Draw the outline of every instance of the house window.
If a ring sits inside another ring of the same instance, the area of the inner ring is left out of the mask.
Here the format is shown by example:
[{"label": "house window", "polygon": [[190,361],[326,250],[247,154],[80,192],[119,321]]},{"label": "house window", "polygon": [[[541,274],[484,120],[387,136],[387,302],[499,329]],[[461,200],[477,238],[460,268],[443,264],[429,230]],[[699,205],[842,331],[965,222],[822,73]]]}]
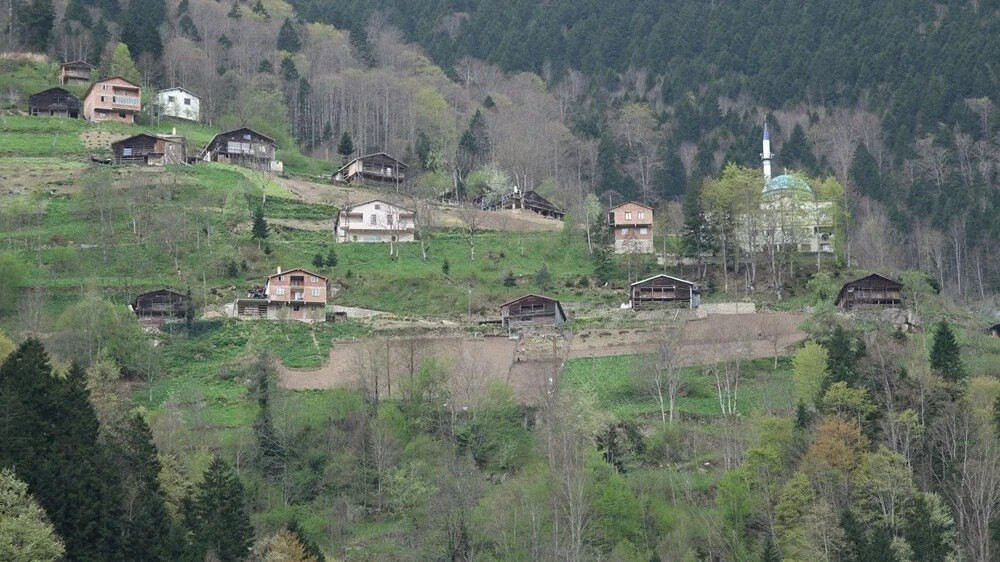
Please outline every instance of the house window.
[{"label": "house window", "polygon": [[276,287],[276,295],[284,295],[285,293],[285,291],[283,287]]},{"label": "house window", "polygon": [[119,118],[124,119],[126,118],[126,114],[123,112],[119,112]]},{"label": "house window", "polygon": [[[107,90],[107,84],[102,84],[101,87],[102,85],[102,90]],[[102,100],[103,102],[103,98],[102,96]]]},{"label": "house window", "polygon": [[638,213],[637,218],[641,220],[645,218],[644,215],[645,214],[644,211],[638,211]]},{"label": "house window", "polygon": [[244,140],[251,140],[251,136],[248,132],[247,134],[244,134],[243,137]]},{"label": "house window", "polygon": [[353,235],[352,238],[352,240],[356,242],[358,239],[357,235]]},{"label": "house window", "polygon": [[622,228],[621,230],[621,234],[624,236],[629,234],[629,229],[627,228]]},{"label": "house window", "polygon": [[320,295],[320,289],[318,288],[312,288],[312,296],[317,297],[321,296]]},{"label": "house window", "polygon": [[176,103],[176,97],[174,96],[168,96],[168,103]]},{"label": "house window", "polygon": [[317,277],[313,276],[311,276],[310,281],[314,283],[317,282]]},{"label": "house window", "polygon": [[639,229],[639,234],[643,234],[642,235],[648,234],[648,229],[645,227],[643,227]]},{"label": "house window", "polygon": [[184,105],[191,105],[191,99],[189,98],[184,98]]},{"label": "house window", "polygon": [[377,215],[373,214],[371,214],[370,217],[370,224],[373,225],[377,225]]},{"label": "house window", "polygon": [[123,149],[123,156],[127,157],[132,156],[132,148],[130,147],[126,147],[124,148]]},{"label": "house window", "polygon": [[390,226],[392,226],[394,221],[393,215],[389,214],[388,214],[386,218],[387,218],[387,224]]},{"label": "house window", "polygon": [[380,210],[381,207],[379,203],[378,205],[377,202],[374,206],[375,211],[376,210]]},{"label": "house window", "polygon": [[100,100],[101,102],[105,102],[105,96],[100,96]]},{"label": "house window", "polygon": [[631,211],[626,211],[625,214],[625,220],[630,220],[632,219],[632,215]]}]

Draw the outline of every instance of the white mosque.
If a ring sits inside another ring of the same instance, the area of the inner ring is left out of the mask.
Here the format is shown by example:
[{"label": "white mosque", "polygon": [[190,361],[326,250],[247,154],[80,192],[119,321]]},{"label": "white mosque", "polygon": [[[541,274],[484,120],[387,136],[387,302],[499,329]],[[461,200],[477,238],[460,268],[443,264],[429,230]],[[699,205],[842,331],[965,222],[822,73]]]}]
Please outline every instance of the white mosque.
[{"label": "white mosque", "polygon": [[833,252],[832,242],[834,229],[834,202],[819,200],[813,190],[803,178],[793,174],[782,174],[772,178],[772,157],[768,127],[765,121],[761,156],[764,178],[761,205],[760,223],[747,226],[741,236],[744,247],[754,247],[759,248],[769,246],[792,247],[803,252]]}]

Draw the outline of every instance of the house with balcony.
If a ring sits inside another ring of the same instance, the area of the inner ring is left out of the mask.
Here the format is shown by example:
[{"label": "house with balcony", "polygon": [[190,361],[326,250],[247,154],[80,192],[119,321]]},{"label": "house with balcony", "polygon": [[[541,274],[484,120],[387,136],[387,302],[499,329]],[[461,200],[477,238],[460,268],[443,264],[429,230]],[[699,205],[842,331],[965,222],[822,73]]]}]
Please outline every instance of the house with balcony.
[{"label": "house with balcony", "polygon": [[383,152],[358,157],[352,160],[339,169],[333,177],[334,182],[339,183],[392,185],[397,186],[402,185],[406,179],[407,165]]},{"label": "house with balcony", "polygon": [[180,321],[194,316],[194,307],[190,295],[173,290],[164,288],[141,293],[135,298],[130,306],[131,310],[137,317],[141,324],[147,327],[158,327],[169,321]]},{"label": "house with balcony", "polygon": [[95,82],[89,87],[84,97],[84,118],[91,122],[112,121],[117,121],[129,124],[134,124],[141,109],[141,88],[121,77],[113,77]]},{"label": "house with balcony", "polygon": [[409,242],[415,240],[415,212],[380,200],[373,200],[361,204],[345,206],[339,213],[334,226],[334,238],[336,242]]},{"label": "house with balcony", "polygon": [[84,61],[78,60],[61,64],[60,69],[60,85],[85,85],[90,83],[90,76],[95,67]]},{"label": "house with balcony", "polygon": [[902,308],[903,300],[903,285],[899,282],[878,274],[871,274],[867,276],[844,284],[839,292],[834,304],[841,309],[847,311],[859,309],[870,310],[889,308]]},{"label": "house with balcony", "polygon": [[245,127],[215,135],[209,143],[205,146],[200,155],[200,159],[207,162],[222,162],[262,171],[281,172],[283,168],[283,163],[274,159],[277,147],[274,139]]},{"label": "house with balcony", "polygon": [[324,322],[326,318],[327,286],[328,278],[301,268],[284,271],[279,267],[276,273],[269,276],[264,288],[249,292],[246,298],[238,299],[235,304],[235,311],[238,318],[247,319],[292,320],[307,322]]},{"label": "house with balcony", "polygon": [[650,253],[654,252],[653,241],[653,208],[636,202],[630,201],[611,208],[608,212],[608,224],[613,236],[614,249],[616,253]]},{"label": "house with balcony", "polygon": [[155,101],[158,116],[172,117],[194,121],[199,121],[200,117],[200,98],[191,92],[181,87],[175,87],[157,91]]}]

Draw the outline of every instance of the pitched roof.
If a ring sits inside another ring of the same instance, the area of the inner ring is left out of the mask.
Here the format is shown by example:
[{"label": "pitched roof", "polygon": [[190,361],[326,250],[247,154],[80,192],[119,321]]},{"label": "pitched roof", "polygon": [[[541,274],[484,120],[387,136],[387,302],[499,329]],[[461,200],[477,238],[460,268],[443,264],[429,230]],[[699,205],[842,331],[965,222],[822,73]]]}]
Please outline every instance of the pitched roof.
[{"label": "pitched roof", "polygon": [[54,91],[59,91],[71,96],[77,97],[67,90],[61,87],[51,87],[33,94],[28,98]]},{"label": "pitched roof", "polygon": [[153,294],[163,292],[172,294],[185,299],[189,299],[188,295],[172,289],[166,288],[161,288],[159,289],[151,290],[147,291],[137,294],[133,300],[133,307],[137,304],[138,300],[142,297]]},{"label": "pitched roof", "polygon": [[623,206],[631,204],[645,208],[651,210],[655,210],[651,206],[643,204],[633,200],[630,200],[617,205],[610,208],[609,211],[616,209]]},{"label": "pitched roof", "polygon": [[305,274],[326,280],[328,280],[328,277],[312,272],[303,268],[293,268],[288,270],[277,273],[272,274],[268,276],[268,279],[281,275],[286,275],[295,272],[301,272]]},{"label": "pitched roof", "polygon": [[561,305],[560,301],[554,298],[531,293],[519,297],[504,303],[499,306],[503,308],[529,298],[533,297],[554,302],[560,314],[565,318],[568,318],[564,310]]},{"label": "pitched roof", "polygon": [[157,94],[168,91],[179,90],[187,93],[195,97],[201,99],[198,95],[183,87],[175,86],[174,87],[164,88],[156,91]]},{"label": "pitched roof", "polygon": [[394,207],[400,210],[415,214],[415,211],[409,209],[392,203],[381,199],[373,199],[364,202],[352,205],[345,205],[342,210],[342,212],[349,212],[354,209],[358,207],[372,203],[383,203],[390,206]]},{"label": "pitched roof", "polygon": [[173,142],[178,143],[183,142],[183,137],[176,137],[156,136],[145,133],[141,133],[112,142],[111,145],[114,146],[137,138],[144,137],[150,138],[156,140],[162,140],[166,142]]},{"label": "pitched roof", "polygon": [[61,64],[61,67],[74,66],[85,66],[91,68],[91,69],[96,67],[85,61],[81,60],[75,60],[73,61],[68,61]]},{"label": "pitched roof", "polygon": [[95,86],[102,83],[117,79],[121,80],[127,83],[136,88],[140,88],[142,87],[132,82],[121,76],[113,76],[98,80],[90,84],[83,97],[85,98],[88,97]]},{"label": "pitched roof", "polygon": [[214,135],[210,141],[205,145],[200,154],[204,156],[213,145],[218,137],[241,131],[248,131],[268,141],[277,148],[277,145],[274,139],[260,133],[247,127],[242,127],[232,130],[220,132]]},{"label": "pitched roof", "polygon": [[835,300],[835,304],[839,304],[842,300],[847,292],[849,287],[856,285],[871,278],[877,278],[886,281],[891,284],[897,286],[903,286],[900,282],[880,274],[873,273],[845,283],[840,290]]},{"label": "pitched roof", "polygon": [[408,168],[408,165],[399,160],[384,152],[378,152],[356,157],[351,160],[337,170],[337,173],[341,172],[355,162],[355,161],[373,157],[376,156],[384,156],[392,160],[397,163],[399,167],[404,168]]},{"label": "pitched roof", "polygon": [[684,283],[693,286],[697,287],[697,284],[694,282],[661,273],[633,283],[629,286],[633,286],[648,282],[654,279],[662,277],[670,279]]}]

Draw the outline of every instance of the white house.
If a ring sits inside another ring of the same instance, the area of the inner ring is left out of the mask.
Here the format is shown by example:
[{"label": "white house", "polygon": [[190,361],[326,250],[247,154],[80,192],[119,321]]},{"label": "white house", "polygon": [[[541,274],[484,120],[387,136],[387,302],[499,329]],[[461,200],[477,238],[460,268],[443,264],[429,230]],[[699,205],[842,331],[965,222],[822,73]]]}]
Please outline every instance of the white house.
[{"label": "white house", "polygon": [[173,117],[195,121],[199,121],[200,117],[200,98],[184,88],[174,87],[157,91],[155,103],[160,116],[166,116]]},{"label": "white house", "polygon": [[340,212],[334,226],[334,237],[337,242],[407,242],[415,240],[415,212],[380,200],[374,200],[363,203],[344,207]]}]

